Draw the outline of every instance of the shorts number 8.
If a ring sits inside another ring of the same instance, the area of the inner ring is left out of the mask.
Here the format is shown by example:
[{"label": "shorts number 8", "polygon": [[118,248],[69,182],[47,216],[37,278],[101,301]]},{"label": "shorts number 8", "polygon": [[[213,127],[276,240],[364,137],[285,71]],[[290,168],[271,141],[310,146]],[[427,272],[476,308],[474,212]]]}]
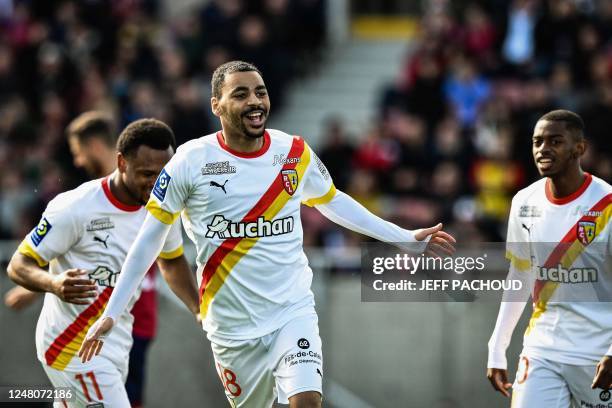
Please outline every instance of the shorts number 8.
[{"label": "shorts number 8", "polygon": [[241,388],[236,381],[237,377],[235,373],[229,369],[223,367],[217,362],[218,371],[225,389],[233,398],[240,396],[242,392]]}]

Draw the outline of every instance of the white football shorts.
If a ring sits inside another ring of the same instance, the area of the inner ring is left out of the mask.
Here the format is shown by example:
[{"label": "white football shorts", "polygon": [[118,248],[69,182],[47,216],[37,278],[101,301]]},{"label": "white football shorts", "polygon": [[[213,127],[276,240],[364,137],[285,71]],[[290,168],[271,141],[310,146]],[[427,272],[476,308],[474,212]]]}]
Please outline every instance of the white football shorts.
[{"label": "white football shorts", "polygon": [[247,340],[224,340],[222,344],[211,342],[217,370],[222,382],[227,397],[232,407],[271,407],[277,396],[279,403],[288,404],[289,398],[301,392],[314,391],[322,394],[323,359],[318,327],[318,319],[316,313],[296,318],[274,332],[259,338]]},{"label": "white football shorts", "polygon": [[119,368],[105,358],[98,356],[84,366],[88,367],[77,371],[67,368],[61,371],[42,363],[43,368],[54,387],[70,387],[74,395],[73,400],[56,402],[53,407],[74,408],[100,408],[104,407],[111,408],[129,408],[130,404],[125,387],[125,381],[127,377],[127,366]]},{"label": "white football shorts", "polygon": [[548,360],[521,355],[513,388],[511,408],[529,408],[538,407],[557,408],[584,407],[597,408],[612,408],[612,400],[610,391],[599,389],[590,389],[595,373],[596,365],[589,365],[583,366],[564,364]]}]

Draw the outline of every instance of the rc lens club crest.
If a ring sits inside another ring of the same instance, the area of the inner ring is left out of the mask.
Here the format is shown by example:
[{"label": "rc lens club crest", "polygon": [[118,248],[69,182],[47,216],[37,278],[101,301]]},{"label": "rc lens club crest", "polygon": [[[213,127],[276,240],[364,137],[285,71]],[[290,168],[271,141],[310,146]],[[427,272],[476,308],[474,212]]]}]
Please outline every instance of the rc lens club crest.
[{"label": "rc lens club crest", "polygon": [[297,189],[298,183],[298,175],[296,169],[281,170],[282,180],[283,186],[285,190],[289,195],[293,195]]},{"label": "rc lens club crest", "polygon": [[589,221],[579,221],[577,227],[577,236],[580,241],[583,245],[587,245],[592,242],[596,234],[596,223]]}]

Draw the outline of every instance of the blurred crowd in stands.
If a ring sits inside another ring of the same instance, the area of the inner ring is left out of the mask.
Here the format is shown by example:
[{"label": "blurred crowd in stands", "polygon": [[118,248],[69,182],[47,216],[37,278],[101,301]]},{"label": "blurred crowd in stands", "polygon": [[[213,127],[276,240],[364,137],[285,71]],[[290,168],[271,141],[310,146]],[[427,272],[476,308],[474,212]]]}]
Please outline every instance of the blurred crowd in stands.
[{"label": "blurred crowd in stands", "polygon": [[[536,120],[550,110],[564,108],[579,112],[585,121],[589,146],[582,168],[612,183],[612,146],[609,133],[612,129],[612,0],[567,0],[461,1],[425,0],[418,41],[410,45],[402,72],[396,84],[383,92],[379,120],[354,145],[344,133],[342,123],[330,118],[323,140],[328,142],[319,151],[338,187],[360,200],[368,209],[408,227],[430,226],[442,219],[459,240],[496,241],[505,240],[505,225],[512,195],[538,178],[531,156],[531,138]],[[307,239],[332,247],[356,241],[356,237],[339,231],[323,221],[314,213],[308,213],[310,220],[320,222],[318,231]]]},{"label": "blurred crowd in stands", "polygon": [[[461,240],[504,240],[504,227],[512,194],[537,178],[531,156],[531,135],[536,119],[551,109],[566,108],[579,112],[585,120],[590,149],[583,161],[585,169],[610,182],[612,178],[612,144],[605,139],[612,124],[612,0],[499,0],[473,1],[423,0],[418,38],[410,41],[403,70],[396,84],[382,91],[379,117],[363,135],[346,135],[342,122],[330,116],[318,152],[339,187],[376,213],[409,228],[429,226],[442,219]],[[213,0],[200,8],[167,22],[157,1],[145,0],[33,1],[0,1],[0,239],[20,239],[32,228],[48,199],[85,179],[73,168],[63,128],[78,113],[95,108],[113,113],[119,129],[134,119],[153,116],[171,124],[180,143],[211,132],[220,126],[209,110],[209,80],[214,67],[232,58],[252,61],[263,70],[276,113],[281,106],[287,83],[306,74],[320,62],[325,35],[324,0]],[[335,249],[358,243],[360,238],[329,225],[316,211],[304,211],[305,243]]]},{"label": "blurred crowd in stands", "polygon": [[153,117],[166,121],[174,130],[179,144],[214,131],[220,126],[210,112],[210,77],[215,67],[231,59],[243,59],[255,63],[269,80],[267,84],[275,106],[281,106],[286,83],[294,77],[307,74],[307,69],[318,61],[325,33],[323,0],[210,0],[171,19],[167,19],[162,0],[29,0],[1,0],[0,5],[0,239],[22,239],[35,224],[47,202],[57,194],[86,180],[86,176],[74,168],[64,131],[67,124],[80,112],[96,109],[108,112],[116,119],[118,131],[131,121],[144,117]]}]

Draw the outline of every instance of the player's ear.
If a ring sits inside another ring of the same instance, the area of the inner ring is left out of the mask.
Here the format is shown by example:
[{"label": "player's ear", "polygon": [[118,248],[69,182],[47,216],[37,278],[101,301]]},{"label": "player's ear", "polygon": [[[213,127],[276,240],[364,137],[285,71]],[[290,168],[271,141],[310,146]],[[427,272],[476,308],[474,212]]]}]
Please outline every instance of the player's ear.
[{"label": "player's ear", "polygon": [[117,155],[117,167],[120,173],[125,173],[127,168],[127,162],[124,155],[120,152],[118,152]]},{"label": "player's ear", "polygon": [[572,154],[576,157],[573,157],[577,159],[583,156],[586,151],[587,145],[586,141],[583,137],[575,144],[574,149],[574,153]]},{"label": "player's ear", "polygon": [[219,100],[214,96],[212,97],[211,98],[211,107],[212,111],[215,116],[220,117],[221,115],[220,107],[219,104]]}]

